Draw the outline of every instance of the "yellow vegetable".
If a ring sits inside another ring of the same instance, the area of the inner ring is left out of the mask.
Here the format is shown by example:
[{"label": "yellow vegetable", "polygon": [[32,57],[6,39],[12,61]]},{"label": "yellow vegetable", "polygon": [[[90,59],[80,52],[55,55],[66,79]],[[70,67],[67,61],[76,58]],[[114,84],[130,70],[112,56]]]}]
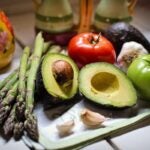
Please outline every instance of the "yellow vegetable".
[{"label": "yellow vegetable", "polygon": [[15,48],[14,37],[13,30],[11,25],[10,22],[7,17],[3,11],[0,11],[0,69],[1,69],[8,65],[12,60],[12,59],[14,52]]}]

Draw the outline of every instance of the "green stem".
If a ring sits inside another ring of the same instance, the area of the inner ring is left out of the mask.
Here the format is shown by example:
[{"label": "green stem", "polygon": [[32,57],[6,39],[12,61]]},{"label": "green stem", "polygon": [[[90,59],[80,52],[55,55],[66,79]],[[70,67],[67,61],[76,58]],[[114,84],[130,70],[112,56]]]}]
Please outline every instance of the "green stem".
[{"label": "green stem", "polygon": [[46,51],[49,51],[49,49],[53,43],[54,42],[50,41],[48,42],[44,42],[42,54],[43,55],[48,52]]},{"label": "green stem", "polygon": [[1,103],[2,106],[6,105],[10,105],[14,100],[17,95],[18,90],[17,92],[18,86],[18,82],[17,82],[12,85],[14,86],[11,86],[11,88],[8,92],[6,96]]},{"label": "green stem", "polygon": [[15,123],[15,109],[16,105],[14,105],[8,117],[3,126],[4,133],[5,135],[9,135],[13,133],[13,131]]},{"label": "green stem", "polygon": [[27,80],[27,86],[26,101],[26,109],[29,110],[31,109],[31,113],[32,112],[34,101],[34,93],[35,85],[36,75],[38,70],[38,66],[39,67],[42,54],[43,45],[44,41],[42,37],[42,35],[43,34],[39,33],[36,38],[35,41],[35,45],[33,53],[33,56],[31,62],[31,66],[29,72],[29,74]]},{"label": "green stem", "polygon": [[15,99],[17,95],[18,82],[16,82],[12,87],[7,94],[5,98],[1,104],[0,111],[0,124],[4,124],[3,123],[8,116],[9,113],[12,107],[12,103]]},{"label": "green stem", "polygon": [[44,41],[41,33],[39,33],[36,38],[35,41],[35,45],[33,53],[33,56],[31,61],[31,65],[28,76],[27,80],[27,84],[26,101],[26,108],[25,115],[26,119],[24,123],[25,128],[28,134],[32,139],[37,141],[39,137],[38,132],[37,120],[35,116],[33,115],[34,99],[35,83],[37,72],[41,61],[43,45]]},{"label": "green stem", "polygon": [[12,78],[18,71],[18,69],[15,70],[3,80],[1,81],[0,86],[0,91],[6,84],[6,83],[10,81],[11,78],[12,80]]},{"label": "green stem", "polygon": [[24,119],[25,104],[26,88],[26,78],[27,68],[29,68],[28,60],[30,53],[30,49],[29,47],[25,47],[23,53],[22,57],[21,58],[19,72],[19,78],[18,93],[16,107],[16,116],[17,120],[21,120]]},{"label": "green stem", "polygon": [[63,49],[58,45],[52,45],[49,49],[47,53],[58,53]]},{"label": "green stem", "polygon": [[9,80],[1,90],[0,93],[0,97],[3,98],[4,98],[7,93],[15,82],[17,81],[18,77],[18,72],[10,79],[12,80]]},{"label": "green stem", "polygon": [[21,136],[22,137],[24,129],[24,123],[22,122],[16,122],[14,126],[13,134],[15,139],[16,140],[20,140]]},{"label": "green stem", "polygon": [[29,47],[25,47],[22,57],[20,62],[19,77],[19,84],[18,89],[20,97],[19,101],[20,99],[20,101],[23,100],[24,100],[26,91],[25,92],[26,86],[26,82],[25,81],[26,77],[27,65],[28,67],[27,63],[28,65],[28,60],[30,52],[30,48]]}]

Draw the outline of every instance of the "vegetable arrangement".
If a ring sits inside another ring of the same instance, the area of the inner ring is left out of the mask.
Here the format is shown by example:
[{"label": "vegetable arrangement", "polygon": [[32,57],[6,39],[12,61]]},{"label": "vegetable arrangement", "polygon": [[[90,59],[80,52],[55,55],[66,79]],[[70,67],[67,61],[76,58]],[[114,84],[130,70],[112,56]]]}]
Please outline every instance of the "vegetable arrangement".
[{"label": "vegetable arrangement", "polygon": [[128,69],[127,74],[127,75],[131,80],[134,84],[135,86],[138,90],[140,94],[141,98],[149,101],[150,99],[150,71],[149,67],[150,61],[150,55],[147,55],[139,57],[132,62]]},{"label": "vegetable arrangement", "polygon": [[[39,136],[37,119],[33,112],[35,104],[35,98],[37,95],[44,98],[53,105],[69,104],[76,100],[73,98],[79,93],[87,99],[95,103],[95,104],[107,107],[118,108],[131,107],[135,105],[138,98],[135,88],[138,89],[143,97],[148,99],[150,98],[149,91],[150,87],[148,83],[150,79],[148,66],[149,64],[150,57],[147,50],[137,43],[132,42],[133,48],[131,45],[127,46],[127,50],[123,47],[116,52],[112,43],[104,37],[104,36],[92,33],[82,33],[72,38],[68,46],[68,55],[60,54],[61,48],[55,45],[50,45],[53,43],[45,43],[40,32],[36,37],[34,45],[34,50],[32,54],[29,47],[25,47],[20,62],[20,67],[17,69],[2,81],[0,83],[0,123],[5,135],[13,135],[16,139],[20,139],[25,130],[31,139],[38,141]],[[81,114],[81,120],[87,127],[100,127],[101,125],[106,119],[103,115],[98,114],[89,110],[84,110]],[[59,131],[60,135],[70,134],[75,124],[73,120],[59,125],[56,127]],[[121,59],[125,61],[125,68],[127,71],[127,77],[120,68],[115,66],[116,60],[116,53],[121,52],[117,60],[118,60],[118,67]],[[136,57],[132,57],[134,53]],[[127,61],[123,59],[127,57]],[[130,44],[125,42],[124,42],[124,44]],[[130,63],[127,62],[131,59]],[[131,84],[134,83],[135,87]]]},{"label": "vegetable arrangement", "polygon": [[38,141],[38,130],[36,117],[33,115],[34,101],[34,95],[35,81],[37,72],[41,59],[42,55],[43,55],[48,51],[48,47],[49,47],[51,43],[45,43],[40,32],[36,37],[35,42],[33,54],[30,55],[30,51],[29,47],[25,47],[20,63],[20,67],[3,80],[0,84],[0,98],[1,96],[0,105],[0,123],[3,128],[5,136],[6,135],[12,135],[17,139],[21,139],[19,138],[23,135],[23,131],[26,130],[28,134],[33,140]]}]

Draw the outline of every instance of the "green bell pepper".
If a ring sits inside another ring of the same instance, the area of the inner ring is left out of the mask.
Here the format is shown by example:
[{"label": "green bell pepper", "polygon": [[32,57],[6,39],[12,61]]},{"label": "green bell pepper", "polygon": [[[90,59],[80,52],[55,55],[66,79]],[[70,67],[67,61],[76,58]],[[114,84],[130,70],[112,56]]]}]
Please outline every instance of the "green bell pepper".
[{"label": "green bell pepper", "polygon": [[142,99],[149,100],[150,102],[150,54],[146,55],[139,57],[132,62],[128,69],[127,74],[127,75],[131,80],[139,92],[140,95]]}]

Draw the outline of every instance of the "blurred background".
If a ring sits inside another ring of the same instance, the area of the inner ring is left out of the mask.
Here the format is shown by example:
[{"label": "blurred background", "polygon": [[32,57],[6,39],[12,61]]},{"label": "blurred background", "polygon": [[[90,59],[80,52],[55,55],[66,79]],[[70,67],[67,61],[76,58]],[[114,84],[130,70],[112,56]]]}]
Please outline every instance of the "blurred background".
[{"label": "blurred background", "polygon": [[[24,21],[25,23],[26,21],[25,26],[28,27],[28,25],[33,27],[35,23],[34,12],[35,8],[33,4],[32,0],[1,0],[0,3],[0,8],[5,11],[10,18],[12,23],[14,27],[15,32],[19,37],[19,33],[20,27],[23,28],[24,26]],[[142,30],[148,38],[150,40],[149,31],[150,26],[149,28],[150,21],[149,17],[150,13],[149,8],[150,10],[150,5],[149,0],[138,0],[133,13],[133,19],[131,23]],[[75,23],[79,21],[79,0],[70,0],[71,5],[73,10]],[[97,6],[100,1],[98,0],[93,0],[94,4],[94,8],[93,12],[95,12]],[[24,17],[19,18],[19,16],[21,16],[23,15]],[[33,33],[34,29],[30,32]],[[28,19],[28,22],[26,22],[27,20],[25,19]]]}]

